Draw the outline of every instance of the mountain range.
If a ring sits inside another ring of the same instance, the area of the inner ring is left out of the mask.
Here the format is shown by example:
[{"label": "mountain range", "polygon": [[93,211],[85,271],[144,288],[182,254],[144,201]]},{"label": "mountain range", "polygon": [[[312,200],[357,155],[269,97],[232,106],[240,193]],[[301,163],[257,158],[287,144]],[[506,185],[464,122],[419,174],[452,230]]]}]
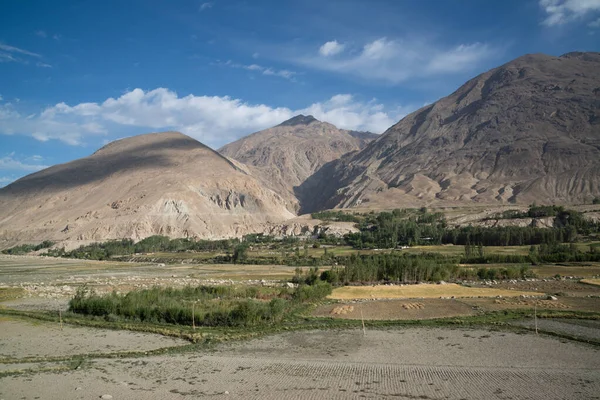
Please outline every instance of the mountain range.
[{"label": "mountain range", "polygon": [[389,208],[430,205],[562,203],[567,204],[587,202],[600,195],[600,53],[570,53],[557,57],[540,54],[526,55],[471,79],[453,93],[406,116],[381,135],[344,130],[301,114],[276,126],[244,137],[215,151],[187,136],[174,132],[155,133],[114,141],[90,156],[31,174],[0,190],[0,239],[5,243],[41,240],[102,240],[127,237],[138,239],[154,234],[209,238],[236,236],[263,229],[268,224],[284,224],[298,214],[333,208]]}]

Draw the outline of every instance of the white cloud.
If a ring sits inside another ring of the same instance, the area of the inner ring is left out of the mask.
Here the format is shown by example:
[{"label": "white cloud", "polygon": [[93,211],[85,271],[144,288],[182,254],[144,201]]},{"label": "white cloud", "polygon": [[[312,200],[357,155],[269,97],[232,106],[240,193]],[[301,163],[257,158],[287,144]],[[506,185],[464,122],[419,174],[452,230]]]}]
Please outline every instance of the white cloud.
[{"label": "white cloud", "polygon": [[600,11],[600,0],[539,0],[539,5],[547,15],[542,24],[549,26],[554,26],[561,25],[586,17],[586,16]]},{"label": "white cloud", "polygon": [[335,55],[341,53],[344,49],[345,45],[338,43],[335,39],[334,41],[330,41],[323,44],[319,49],[319,53],[324,56],[330,56]]},{"label": "white cloud", "polygon": [[[33,58],[41,59],[43,57],[41,55],[33,52],[12,46],[0,43],[0,63],[5,62],[16,62],[24,64],[29,64],[30,59]],[[34,65],[45,68],[50,67],[52,65],[39,61]]]},{"label": "white cloud", "polygon": [[31,164],[25,163],[15,158],[14,157],[14,152],[4,157],[0,158],[0,170],[20,171],[29,172],[39,171],[40,170],[48,167],[49,166],[37,164]]},{"label": "white cloud", "polygon": [[243,64],[235,63],[230,60],[226,62],[221,62],[211,63],[211,65],[224,66],[232,68],[238,68],[261,73],[262,75],[271,76],[275,76],[295,81],[295,77],[297,74],[297,72],[288,70],[287,69],[279,70],[269,67],[265,67],[257,64],[253,64],[247,65]]},{"label": "white cloud", "polygon": [[293,58],[292,61],[316,69],[357,76],[365,79],[385,81],[396,84],[414,77],[427,77],[468,71],[476,68],[479,64],[495,55],[497,51],[486,44],[480,43],[462,44],[452,48],[442,48],[421,40],[392,40],[384,37],[365,44],[360,48],[345,53],[336,57],[330,57],[321,51],[317,54],[312,54],[299,58]]},{"label": "white cloud", "polygon": [[0,95],[0,101],[4,100],[3,99],[2,95]]},{"label": "white cloud", "polygon": [[11,53],[16,53],[20,54],[34,57],[41,58],[41,55],[26,50],[0,43],[0,50],[2,50]]},{"label": "white cloud", "polygon": [[477,63],[482,59],[490,55],[490,50],[488,46],[480,43],[476,43],[468,45],[460,45],[452,49],[438,53],[430,59],[426,68],[429,73],[444,73],[459,72],[464,70]]},{"label": "white cloud", "polygon": [[260,55],[258,52],[256,52],[252,54],[252,56],[254,59],[258,59]]},{"label": "white cloud", "polygon": [[210,2],[204,2],[206,3],[202,3],[200,7],[200,11],[203,11],[209,9],[213,7],[214,3]]},{"label": "white cloud", "polygon": [[600,28],[600,18],[599,18],[594,21],[590,22],[588,25],[588,27],[593,28]]},{"label": "white cloud", "polygon": [[59,103],[33,116],[16,111],[11,104],[0,105],[0,134],[22,134],[32,136],[41,141],[56,139],[72,145],[83,144],[100,135],[104,139],[112,139],[108,132],[115,132],[115,136],[124,136],[153,131],[178,130],[216,148],[250,133],[276,125],[298,114],[312,114],[318,119],[332,123],[341,128],[356,130],[369,130],[380,134],[404,115],[406,110],[400,109],[388,110],[376,101],[362,102],[347,94],[339,94],[323,102],[317,102],[296,111],[285,107],[273,107],[262,104],[250,104],[238,99],[228,97],[187,95],[181,97],[171,90],[159,88],[148,91],[134,89],[117,98],[110,98],[98,103],[82,103],[71,106],[64,103]]},{"label": "white cloud", "polygon": [[407,114],[400,109],[393,111],[386,112],[383,105],[373,101],[366,103],[355,101],[352,95],[348,94],[339,94],[322,103],[315,103],[297,113],[309,114],[320,120],[329,122],[340,128],[351,130],[368,131],[376,133],[381,133]]},{"label": "white cloud", "polygon": [[42,30],[37,30],[39,31],[35,31],[35,34],[40,37],[45,38],[47,37],[47,33],[46,32]]}]

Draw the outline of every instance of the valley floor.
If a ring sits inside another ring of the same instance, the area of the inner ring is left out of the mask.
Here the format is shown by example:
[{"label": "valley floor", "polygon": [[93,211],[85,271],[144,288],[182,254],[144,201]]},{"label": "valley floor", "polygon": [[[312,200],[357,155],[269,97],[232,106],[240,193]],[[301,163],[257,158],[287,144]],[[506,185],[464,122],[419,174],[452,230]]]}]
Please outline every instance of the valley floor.
[{"label": "valley floor", "polygon": [[[101,292],[126,291],[155,285],[176,287],[205,284],[229,284],[282,285],[280,280],[293,276],[293,267],[270,266],[168,265],[164,266],[27,257],[0,256],[0,399],[98,399],[105,395],[115,399],[179,399],[208,397],[234,399],[333,399],[340,398],[455,399],[600,399],[599,299],[600,287],[571,280],[544,280],[497,283],[494,288],[503,290],[503,297],[446,298],[450,293],[436,293],[436,298],[380,299],[330,301],[314,309],[312,318],[330,329],[281,332],[245,341],[228,341],[206,345],[146,332],[104,329],[102,321],[94,320],[100,327],[65,325],[61,328],[56,318],[58,309],[66,311],[68,300],[79,286],[87,284]],[[523,310],[516,320],[503,319],[503,323],[468,327],[449,324],[418,326],[409,321],[446,317],[457,318],[477,318],[482,313]],[[570,319],[538,319],[540,335],[534,333],[533,319],[527,313],[535,306],[539,312],[570,312]],[[408,320],[405,325],[385,327],[374,320]],[[51,318],[29,318],[47,310],[54,313]],[[537,297],[561,291],[557,301]],[[455,285],[427,285],[438,290],[451,290]],[[174,326],[171,331],[191,332],[190,327]],[[588,315],[589,319],[574,319],[578,311]],[[381,287],[364,286],[380,296]],[[364,333],[360,320],[367,320]],[[402,286],[396,290],[420,288]],[[494,290],[479,284],[481,290]],[[525,297],[519,296],[524,291],[531,293]]]},{"label": "valley floor", "polygon": [[[319,399],[354,398],[446,399],[595,399],[600,392],[600,349],[589,346],[537,335],[475,329],[421,328],[395,328],[387,330],[368,330],[365,334],[360,330],[293,332],[239,343],[219,345],[211,350],[138,358],[98,359],[90,361],[77,370],[41,372],[0,377],[0,397],[8,399],[94,399],[109,393],[114,399],[173,399],[190,398],[289,399],[296,398]],[[0,330],[2,341],[6,340],[4,330]]]}]

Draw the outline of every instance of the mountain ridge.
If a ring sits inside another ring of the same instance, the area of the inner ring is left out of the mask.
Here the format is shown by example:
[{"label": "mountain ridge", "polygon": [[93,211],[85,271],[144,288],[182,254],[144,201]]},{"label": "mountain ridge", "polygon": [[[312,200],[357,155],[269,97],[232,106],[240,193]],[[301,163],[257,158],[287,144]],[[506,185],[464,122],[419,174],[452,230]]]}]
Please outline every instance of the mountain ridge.
[{"label": "mountain ridge", "polygon": [[296,192],[297,188],[317,170],[325,164],[347,153],[359,150],[372,140],[374,134],[361,132],[346,131],[326,122],[319,121],[310,115],[306,116],[301,114],[289,119],[274,127],[253,133],[222,147],[218,151],[225,156],[245,165],[253,175],[257,176],[265,185],[286,198],[291,211],[296,212],[300,207]]},{"label": "mountain ridge", "polygon": [[473,78],[449,95],[412,113],[391,127],[376,141],[372,142],[359,152],[328,164],[304,183],[304,191],[314,193],[314,197],[301,199],[304,212],[327,208],[364,206],[368,203],[376,207],[411,206],[441,203],[529,203],[534,201],[561,203],[588,201],[600,193],[600,86],[600,54],[575,52],[556,57],[541,54],[525,55]]},{"label": "mountain ridge", "polygon": [[210,148],[187,136],[177,132],[165,132],[135,136],[109,144],[90,156],[43,170],[27,176],[0,190],[0,237],[5,241],[45,239],[60,241],[88,241],[127,238],[138,239],[156,234],[179,237],[219,238],[235,236],[260,230],[265,223],[281,222],[295,216],[287,210],[281,196],[266,188],[253,177]]}]

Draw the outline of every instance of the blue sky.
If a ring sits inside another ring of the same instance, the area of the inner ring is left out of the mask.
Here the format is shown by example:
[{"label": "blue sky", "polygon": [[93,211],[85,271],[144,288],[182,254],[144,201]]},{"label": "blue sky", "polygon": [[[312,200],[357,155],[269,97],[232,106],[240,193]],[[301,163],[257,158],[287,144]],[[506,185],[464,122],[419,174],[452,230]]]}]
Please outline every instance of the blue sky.
[{"label": "blue sky", "polygon": [[137,134],[166,130],[179,130],[215,148],[250,133],[277,124],[300,112],[348,129],[368,130],[380,133],[410,112],[452,92],[469,78],[526,53],[562,54],[571,51],[598,51],[600,42],[600,0],[426,0],[422,1],[380,0],[335,0],[278,1],[264,0],[164,1],[146,0],[108,1],[0,1],[0,186],[45,167],[86,156],[112,140]]}]

